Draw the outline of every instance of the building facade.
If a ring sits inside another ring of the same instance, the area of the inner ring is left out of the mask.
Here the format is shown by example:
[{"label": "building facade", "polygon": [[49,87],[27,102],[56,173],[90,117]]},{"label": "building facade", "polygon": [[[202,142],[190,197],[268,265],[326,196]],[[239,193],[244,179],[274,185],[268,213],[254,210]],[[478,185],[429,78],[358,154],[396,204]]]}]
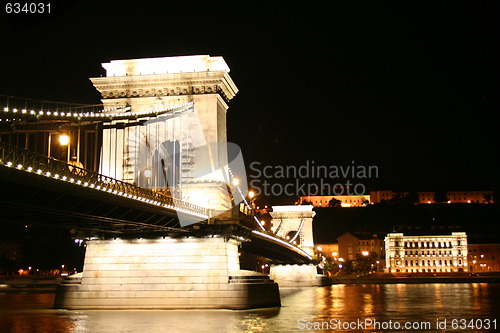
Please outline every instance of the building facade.
[{"label": "building facade", "polygon": [[333,199],[339,200],[341,207],[362,207],[367,205],[370,201],[370,195],[345,195],[331,196],[326,195],[324,196],[304,196],[300,197],[300,203],[305,202],[309,202],[315,207],[329,207],[329,202]]},{"label": "building facade", "polygon": [[406,236],[402,233],[389,233],[385,239],[386,269],[387,273],[432,273],[455,272],[462,272],[469,271],[468,262],[467,236],[465,232],[454,232],[450,235],[409,236]]},{"label": "building facade", "polygon": [[[480,191],[449,191],[444,193],[446,200],[443,202],[452,203],[477,203],[481,204],[494,203],[494,191],[486,191],[482,190]],[[385,190],[381,191],[371,191],[369,198],[371,204],[385,202],[395,198],[396,196],[400,196],[404,197],[411,192],[395,192],[391,190]],[[430,191],[425,192],[416,192],[419,204],[432,204],[437,203],[435,200],[436,192]]]},{"label": "building facade", "polygon": [[380,259],[384,257],[384,244],[383,240],[377,237],[377,235],[371,235],[371,237],[357,236],[348,232],[338,237],[338,248],[339,258],[342,258],[342,260],[355,260],[358,255],[366,255],[372,253],[376,253]]},{"label": "building facade", "polygon": [[470,269],[469,271],[476,273],[485,272],[500,271],[500,244],[468,244],[468,261]]}]

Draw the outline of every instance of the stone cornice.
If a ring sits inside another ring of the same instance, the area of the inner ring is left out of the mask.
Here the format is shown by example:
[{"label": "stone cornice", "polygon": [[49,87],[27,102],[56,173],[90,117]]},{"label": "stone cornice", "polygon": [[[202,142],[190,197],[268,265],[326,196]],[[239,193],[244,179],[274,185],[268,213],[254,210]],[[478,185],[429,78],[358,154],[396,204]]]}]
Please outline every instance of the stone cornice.
[{"label": "stone cornice", "polygon": [[198,94],[215,93],[219,94],[227,101],[233,98],[238,91],[236,86],[227,72],[223,71],[208,71],[204,72],[176,73],[122,76],[116,77],[104,77],[90,78],[96,88],[105,99],[142,97],[163,96],[194,95]]},{"label": "stone cornice", "polygon": [[309,218],[313,218],[315,214],[316,213],[312,211],[310,212],[270,212],[270,216],[271,215],[273,219],[298,219]]}]

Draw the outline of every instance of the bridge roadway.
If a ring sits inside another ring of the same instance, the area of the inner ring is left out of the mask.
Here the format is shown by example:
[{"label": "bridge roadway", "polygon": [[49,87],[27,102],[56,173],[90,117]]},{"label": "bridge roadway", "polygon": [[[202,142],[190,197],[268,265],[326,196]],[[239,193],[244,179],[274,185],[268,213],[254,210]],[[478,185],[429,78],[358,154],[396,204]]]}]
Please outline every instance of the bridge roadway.
[{"label": "bridge roadway", "polygon": [[[269,233],[257,230],[252,225],[253,219],[237,218],[230,221],[219,221],[210,210],[187,203],[162,194],[127,183],[38,154],[0,142],[0,197],[1,221],[43,224],[73,229],[102,237],[155,237],[168,236],[172,237],[218,235],[237,238],[243,241],[242,250],[266,257],[277,263],[311,263],[311,257],[298,247]],[[194,223],[204,221],[181,229],[179,221],[180,217],[184,221]]]}]

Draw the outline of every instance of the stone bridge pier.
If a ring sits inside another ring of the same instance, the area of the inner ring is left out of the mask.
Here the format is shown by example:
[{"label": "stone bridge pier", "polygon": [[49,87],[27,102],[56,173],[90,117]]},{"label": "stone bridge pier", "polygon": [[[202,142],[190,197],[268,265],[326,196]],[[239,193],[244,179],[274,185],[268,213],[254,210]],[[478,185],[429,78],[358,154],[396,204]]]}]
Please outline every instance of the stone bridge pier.
[{"label": "stone bridge pier", "polygon": [[243,309],[280,306],[280,299],[278,287],[267,275],[240,269],[238,249],[242,241],[236,236],[232,237],[212,235],[204,236],[175,238],[165,237],[154,239],[113,239],[88,241],[83,272],[72,276],[60,285],[56,295],[55,307],[67,309],[183,309],[208,308]]},{"label": "stone bridge pier", "polygon": [[[312,256],[314,253],[314,245],[312,223],[315,213],[312,205],[289,205],[285,206],[273,206],[273,211],[270,213],[273,219],[273,227],[277,235],[297,245]],[[310,264],[296,265],[271,265],[270,270],[270,277],[282,287],[293,286],[311,286],[322,285],[323,281],[322,275],[318,275],[316,265]]]}]

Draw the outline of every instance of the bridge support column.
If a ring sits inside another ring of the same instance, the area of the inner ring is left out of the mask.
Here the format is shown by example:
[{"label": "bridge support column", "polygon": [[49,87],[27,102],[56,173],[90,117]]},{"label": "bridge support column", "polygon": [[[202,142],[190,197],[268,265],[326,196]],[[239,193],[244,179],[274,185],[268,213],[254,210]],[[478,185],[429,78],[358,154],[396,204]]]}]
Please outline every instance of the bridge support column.
[{"label": "bridge support column", "polygon": [[293,265],[271,265],[270,270],[270,277],[279,284],[280,287],[315,286],[319,286],[324,284],[324,276],[317,274],[317,269],[315,265],[310,264],[306,265],[301,265],[295,264]]},{"label": "bridge support column", "polygon": [[162,238],[158,239],[94,240],[87,243],[83,273],[69,278],[61,284],[56,294],[55,307],[69,309],[171,309],[208,308],[242,309],[280,306],[279,286],[266,275],[248,271],[240,270],[238,248],[240,241],[231,237],[214,236],[206,237]]}]

